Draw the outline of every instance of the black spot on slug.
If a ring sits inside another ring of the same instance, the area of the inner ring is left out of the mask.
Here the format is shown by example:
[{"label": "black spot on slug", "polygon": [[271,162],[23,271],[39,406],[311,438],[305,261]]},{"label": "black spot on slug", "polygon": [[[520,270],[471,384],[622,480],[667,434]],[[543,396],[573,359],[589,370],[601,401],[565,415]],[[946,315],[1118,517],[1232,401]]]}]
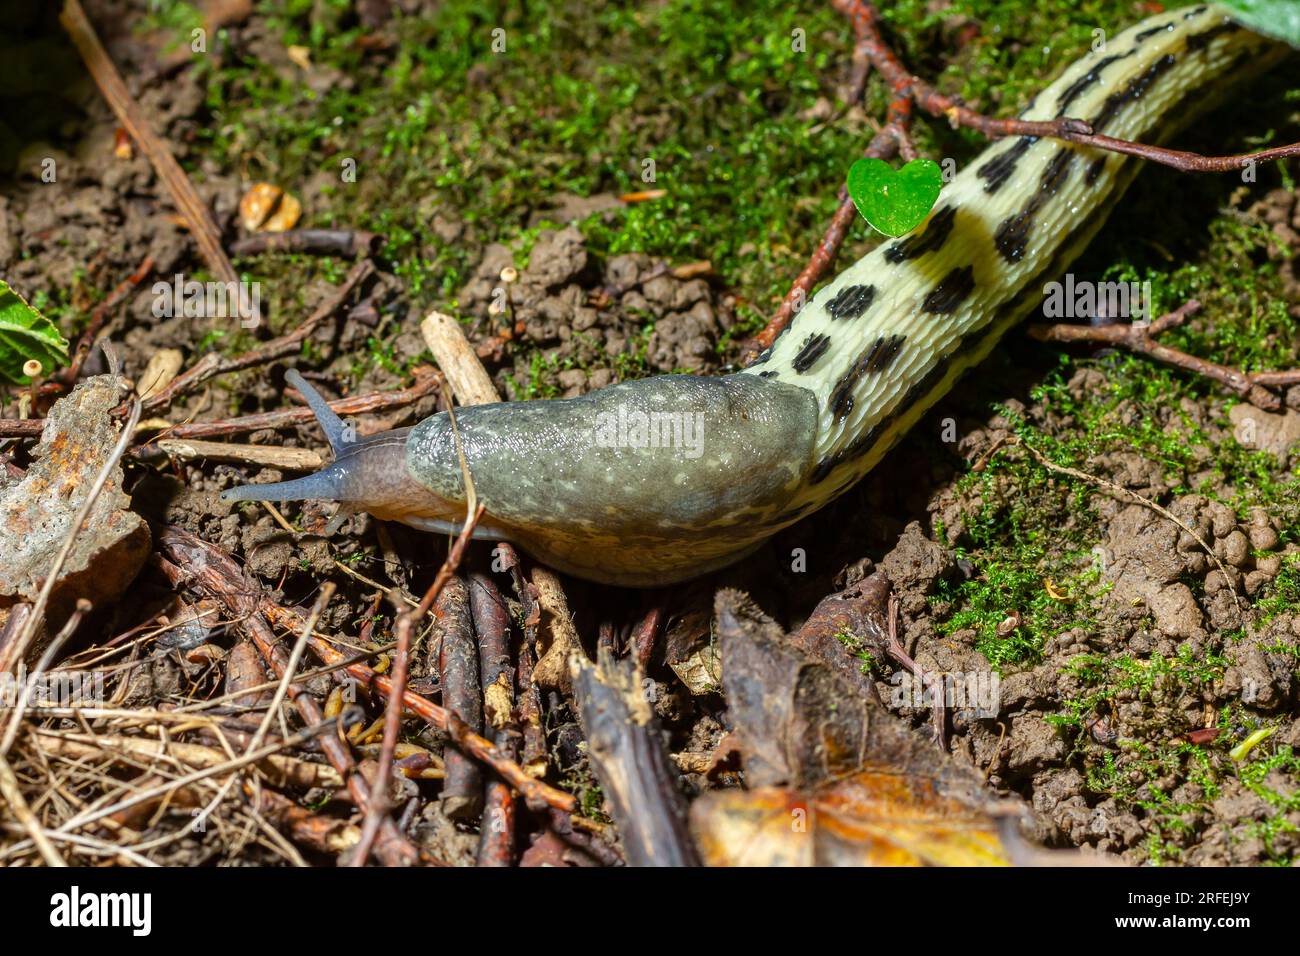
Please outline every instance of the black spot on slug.
[{"label": "black spot on slug", "polygon": [[861,317],[870,306],[875,294],[875,286],[867,285],[855,285],[842,288],[825,308],[834,319],[855,319]]},{"label": "black spot on slug", "polygon": [[1060,148],[1046,166],[1040,179],[1040,193],[1049,196],[1055,195],[1068,176],[1070,166],[1075,155],[1074,151],[1066,148]]},{"label": "black spot on slug", "polygon": [[1094,184],[1104,170],[1106,165],[1106,156],[1101,156],[1094,160],[1090,165],[1085,174],[1085,182],[1089,185]]},{"label": "black spot on slug", "polygon": [[1038,137],[1021,137],[1016,142],[981,166],[976,170],[976,174],[985,180],[985,192],[992,194],[997,192],[1013,173],[1019,161],[1037,141]]},{"label": "black spot on slug", "polygon": [[1193,8],[1184,13],[1183,18],[1185,20],[1189,20],[1201,15],[1208,9],[1208,5],[1200,5]]},{"label": "black spot on slug", "polygon": [[994,240],[997,250],[1008,263],[1020,262],[1024,255],[1033,221],[1034,210],[1026,209],[1009,217],[1001,223],[995,233]]},{"label": "black spot on slug", "polygon": [[825,479],[836,466],[839,462],[840,458],[839,454],[829,454],[823,456],[810,474],[810,484],[817,484],[825,480]]},{"label": "black spot on slug", "polygon": [[843,421],[853,409],[855,400],[853,393],[857,384],[864,376],[882,372],[896,359],[906,338],[900,335],[891,335],[886,337],[878,337],[857,359],[837,382],[830,396],[829,406],[837,421]]},{"label": "black spot on slug", "polygon": [[1101,109],[1091,122],[1094,131],[1100,132],[1124,107],[1141,98],[1154,83],[1176,63],[1176,57],[1172,54],[1167,54],[1154,62],[1141,74],[1135,77],[1122,89],[1108,96]]},{"label": "black spot on slug", "polygon": [[1135,45],[1140,44],[1151,37],[1159,33],[1172,31],[1175,26],[1171,23],[1153,27],[1142,31],[1135,35],[1134,41]]},{"label": "black spot on slug", "polygon": [[1064,147],[1058,149],[1044,169],[1040,179],[1039,189],[1026,203],[1020,211],[1006,218],[999,226],[994,235],[995,246],[1006,261],[1012,263],[1020,261],[1024,256],[1035,217],[1047,200],[1056,194],[1067,179],[1076,153],[1071,149]]},{"label": "black spot on slug", "polygon": [[[822,457],[810,474],[810,483],[821,483],[840,466],[867,455],[883,440],[894,423],[911,409],[916,402],[937,398],[934,391],[947,377],[955,363],[962,362],[992,346],[992,341],[1009,327],[1009,320],[1018,318],[1033,299],[1040,295],[1044,281],[1059,274],[1078,252],[1077,245],[1080,237],[1093,235],[1110,210],[1108,206],[1099,203],[1067,239],[1058,245],[1056,254],[1022,287],[1022,291],[1000,306],[992,320],[972,330],[912,387],[889,413],[871,428],[835,452]],[[1131,175],[1137,167],[1125,167]]]},{"label": "black spot on slug", "polygon": [[973,266],[953,268],[927,296],[922,307],[924,311],[934,314],[950,314],[956,311],[975,288]]},{"label": "black spot on slug", "polygon": [[1216,38],[1223,35],[1237,32],[1241,28],[1235,23],[1227,19],[1220,23],[1199,33],[1189,36],[1186,41],[1186,48],[1190,51],[1197,51],[1205,48]]},{"label": "black spot on slug", "polygon": [[778,373],[776,371],[772,371],[764,371],[759,373],[759,378],[771,378],[776,377]]},{"label": "black spot on slug", "polygon": [[894,264],[919,257],[929,252],[936,252],[941,249],[954,229],[956,207],[948,206],[933,215],[929,222],[921,233],[910,235],[891,245],[884,251],[884,257],[887,262]]},{"label": "black spot on slug", "polygon": [[1090,70],[1076,80],[1062,92],[1057,101],[1058,110],[1056,115],[1060,117],[1065,115],[1071,103],[1088,89],[1099,81],[1102,73],[1106,67],[1117,61],[1133,55],[1135,51],[1131,50],[1126,53],[1113,55],[1103,58]]},{"label": "black spot on slug", "polygon": [[791,364],[794,370],[800,373],[806,373],[826,351],[830,344],[830,337],[824,334],[809,335]]}]

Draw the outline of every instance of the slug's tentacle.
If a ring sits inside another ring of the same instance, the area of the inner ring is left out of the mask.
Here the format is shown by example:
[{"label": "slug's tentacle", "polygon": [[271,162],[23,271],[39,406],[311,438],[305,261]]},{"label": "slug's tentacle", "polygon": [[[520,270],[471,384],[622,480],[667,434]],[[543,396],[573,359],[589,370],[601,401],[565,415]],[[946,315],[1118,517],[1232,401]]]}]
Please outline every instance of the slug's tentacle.
[{"label": "slug's tentacle", "polygon": [[347,437],[349,433],[345,424],[314,387],[310,385],[296,369],[291,369],[286,374],[286,381],[302,394],[314,414],[336,457],[344,453],[348,444]]},{"label": "slug's tentacle", "polygon": [[221,493],[224,501],[290,501],[320,499],[338,501],[345,506],[331,523],[331,527],[354,511],[363,510],[382,518],[405,521],[413,515],[451,516],[454,508],[411,479],[406,467],[406,447],[410,429],[401,429],[359,439],[329,407],[322,396],[295,371],[291,370],[285,377],[306,399],[335,452],[335,460],[320,471],[294,480],[232,488]]},{"label": "slug's tentacle", "polygon": [[[985,357],[1094,235],[1139,168],[1132,158],[1055,140],[1015,137],[994,143],[945,186],[931,216],[908,236],[881,244],[820,290],[768,352],[742,373],[717,379],[669,376],[616,385],[576,399],[476,406],[457,414],[466,461],[486,514],[477,536],[510,540],[563,571],[614,584],[659,585],[691,577],[730,563],[851,487],[964,372]],[[1160,14],[1110,39],[1041,92],[1024,118],[1079,117],[1107,136],[1158,142],[1218,98],[1237,80],[1277,63],[1288,48],[1234,24],[1220,7],[1204,5]],[[297,376],[289,379],[307,398],[335,449],[336,460],[320,473],[293,481],[226,491],[228,500],[334,498],[429,531],[454,531],[465,517],[465,489],[451,421],[442,413],[410,429],[355,442],[310,387]]]}]

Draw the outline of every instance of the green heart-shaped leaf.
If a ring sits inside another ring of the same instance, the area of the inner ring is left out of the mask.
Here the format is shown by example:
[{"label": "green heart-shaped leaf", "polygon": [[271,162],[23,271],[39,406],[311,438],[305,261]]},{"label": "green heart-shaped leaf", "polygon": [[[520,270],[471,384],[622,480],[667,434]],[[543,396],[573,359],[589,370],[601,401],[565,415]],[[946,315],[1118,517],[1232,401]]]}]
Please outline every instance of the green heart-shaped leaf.
[{"label": "green heart-shaped leaf", "polygon": [[871,226],[889,237],[902,236],[924,221],[936,202],[943,184],[942,171],[932,160],[915,159],[896,171],[880,159],[864,158],[856,161],[850,169],[847,178],[848,192],[858,210]]}]

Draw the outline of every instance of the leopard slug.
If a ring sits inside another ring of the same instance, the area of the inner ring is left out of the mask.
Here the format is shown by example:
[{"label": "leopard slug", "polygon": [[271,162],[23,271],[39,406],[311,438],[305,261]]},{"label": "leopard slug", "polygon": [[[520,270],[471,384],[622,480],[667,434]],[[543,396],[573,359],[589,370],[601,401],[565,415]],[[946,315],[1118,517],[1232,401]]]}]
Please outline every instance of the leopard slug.
[{"label": "leopard slug", "polygon": [[[996,141],[948,183],[928,218],[907,236],[877,246],[815,294],[766,353],[741,372],[717,378],[671,375],[617,384],[574,399],[485,405],[458,410],[455,425],[478,499],[487,507],[475,537],[511,541],[553,567],[591,580],[633,586],[657,586],[703,574],[744,557],[778,531],[824,506],[856,483],[960,376],[987,356],[1002,336],[1041,300],[1043,287],[1083,250],[1138,170],[1138,162],[1123,155],[1046,138],[1012,137]],[[1159,14],[1118,34],[1071,66],[1020,115],[1026,119],[1080,118],[1112,137],[1159,143],[1241,78],[1276,64],[1288,48],[1235,24],[1220,7],[1203,5]],[[289,380],[306,395],[335,451],[335,460],[321,471],[296,480],[229,489],[226,500],[330,500],[429,531],[454,532],[464,519],[466,494],[454,425],[443,412],[410,427],[355,440],[317,394],[293,372]]]}]

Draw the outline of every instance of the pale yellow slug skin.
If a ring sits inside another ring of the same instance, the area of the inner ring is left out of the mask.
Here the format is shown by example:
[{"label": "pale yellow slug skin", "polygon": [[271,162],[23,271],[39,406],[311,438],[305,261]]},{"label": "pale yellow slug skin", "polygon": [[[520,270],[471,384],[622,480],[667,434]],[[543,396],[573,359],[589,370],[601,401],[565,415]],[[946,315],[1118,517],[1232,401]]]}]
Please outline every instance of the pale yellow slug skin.
[{"label": "pale yellow slug skin", "polygon": [[[768,353],[743,373],[718,379],[667,376],[619,385],[574,400],[480,406],[457,413],[468,466],[487,512],[477,537],[511,540],[558,569],[596,581],[635,586],[663,585],[706,573],[746,555],[777,531],[825,505],[858,481],[963,373],[986,356],[1005,332],[1041,301],[1043,284],[1056,278],[1089,241],[1139,168],[1134,159],[1063,142],[1012,138],[993,143],[945,186],[930,217],[906,238],[882,243],[820,290]],[[1023,118],[1078,117],[1114,137],[1157,143],[1222,95],[1231,84],[1278,62],[1288,48],[1234,25],[1217,6],[1168,11],[1129,28],[1071,66],[1037,97]],[[445,414],[417,424],[404,443],[408,475],[368,478],[368,460],[384,455],[383,471],[394,470],[392,444],[353,451],[332,495],[324,472],[261,493],[237,488],[235,497],[343,497],[377,513],[429,530],[452,531],[465,514],[461,467]],[[612,446],[596,438],[599,415],[618,411],[672,413],[700,423],[700,448]]]}]

